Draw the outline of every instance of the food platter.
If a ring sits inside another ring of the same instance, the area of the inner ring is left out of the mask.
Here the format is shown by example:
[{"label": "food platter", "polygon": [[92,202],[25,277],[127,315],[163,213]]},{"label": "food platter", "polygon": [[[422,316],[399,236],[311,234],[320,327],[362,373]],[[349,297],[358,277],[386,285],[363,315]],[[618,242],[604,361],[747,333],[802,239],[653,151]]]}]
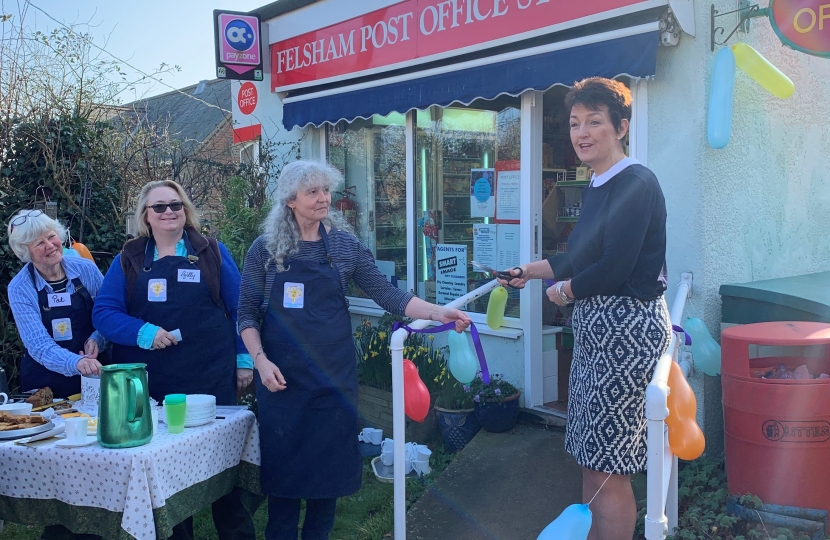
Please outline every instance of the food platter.
[{"label": "food platter", "polygon": [[39,434],[53,429],[55,426],[51,420],[47,420],[45,423],[29,428],[18,429],[5,431],[0,431],[0,440],[12,440]]}]

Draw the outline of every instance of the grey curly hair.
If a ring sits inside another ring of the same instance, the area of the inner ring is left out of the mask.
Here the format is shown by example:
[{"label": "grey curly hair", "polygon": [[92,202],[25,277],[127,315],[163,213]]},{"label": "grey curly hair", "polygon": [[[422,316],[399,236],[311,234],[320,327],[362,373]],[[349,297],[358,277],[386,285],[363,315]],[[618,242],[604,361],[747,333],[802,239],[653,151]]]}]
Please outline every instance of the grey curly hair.
[{"label": "grey curly hair", "polygon": [[[284,167],[278,180],[274,198],[274,205],[262,226],[269,256],[268,263],[275,262],[278,273],[286,270],[285,261],[299,251],[301,235],[295,216],[286,203],[295,200],[299,191],[314,188],[328,188],[333,193],[344,181],[343,176],[336,168],[323,162],[308,160],[300,160],[289,163]],[[329,227],[352,232],[342,213],[330,208],[327,217],[321,221]]]}]

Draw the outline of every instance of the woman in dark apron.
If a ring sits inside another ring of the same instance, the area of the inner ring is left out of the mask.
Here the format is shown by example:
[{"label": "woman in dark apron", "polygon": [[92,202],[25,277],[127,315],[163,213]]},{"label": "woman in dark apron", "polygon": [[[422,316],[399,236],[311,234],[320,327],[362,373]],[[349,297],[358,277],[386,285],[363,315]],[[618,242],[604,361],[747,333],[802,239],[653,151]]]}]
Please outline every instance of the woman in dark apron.
[{"label": "woman in dark apron", "polygon": [[[174,393],[215,395],[217,405],[236,405],[236,388],[248,385],[253,378],[252,361],[235,331],[235,319],[240,277],[237,267],[226,248],[214,239],[201,236],[195,210],[181,187],[173,181],[157,181],[144,186],[138,198],[137,224],[139,236],[126,244],[108,271],[93,316],[95,322],[113,343],[113,360],[119,363],[143,363],[147,365],[149,392],[153,399],[161,403],[165,395]],[[239,489],[235,488],[212,504],[214,522],[221,540],[254,539],[254,530],[251,515],[243,506]],[[193,538],[191,517],[174,527],[173,539]]]},{"label": "woman in dark apron", "polygon": [[454,321],[459,332],[469,325],[469,319],[462,311],[435,306],[391,285],[376,267],[371,252],[350,233],[342,215],[330,209],[332,191],[344,180],[335,168],[318,162],[298,161],[285,166],[279,180],[273,209],[264,223],[265,234],[256,239],[245,258],[239,309],[239,331],[255,361],[262,461],[261,473],[262,491],[268,496],[269,516],[266,540],[297,540],[301,500],[306,499],[306,512],[302,530],[302,540],[326,540],[333,526],[337,498],[357,492],[361,488],[362,462],[358,448],[356,359],[345,287],[351,278],[383,308],[397,314],[445,322]]},{"label": "woman in dark apron", "polygon": [[[7,229],[10,247],[25,265],[11,281],[8,287],[9,301],[17,328],[26,350],[20,364],[20,386],[23,391],[51,388],[54,398],[65,398],[81,392],[81,375],[99,375],[107,342],[93,327],[92,316],[94,301],[103,282],[103,276],[93,262],[79,257],[63,257],[63,245],[68,233],[62,225],[39,210],[22,210],[11,220]],[[45,527],[41,538],[45,540],[95,538],[90,535],[74,535],[62,525],[50,525]]]}]

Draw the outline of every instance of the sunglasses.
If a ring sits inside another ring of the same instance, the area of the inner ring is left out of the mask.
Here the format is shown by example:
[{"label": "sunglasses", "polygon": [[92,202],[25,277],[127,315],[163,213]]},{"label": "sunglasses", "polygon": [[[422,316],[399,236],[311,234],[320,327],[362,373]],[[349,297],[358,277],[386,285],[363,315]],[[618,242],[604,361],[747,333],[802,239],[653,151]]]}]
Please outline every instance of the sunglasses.
[{"label": "sunglasses", "polygon": [[155,213],[160,214],[164,213],[168,207],[174,212],[180,211],[183,207],[183,202],[173,202],[171,203],[161,203],[147,206],[147,208],[152,208]]},{"label": "sunglasses", "polygon": [[21,225],[25,223],[28,218],[35,218],[43,214],[42,210],[36,209],[38,210],[32,210],[13,219],[10,223],[10,232],[13,232],[14,228]]}]

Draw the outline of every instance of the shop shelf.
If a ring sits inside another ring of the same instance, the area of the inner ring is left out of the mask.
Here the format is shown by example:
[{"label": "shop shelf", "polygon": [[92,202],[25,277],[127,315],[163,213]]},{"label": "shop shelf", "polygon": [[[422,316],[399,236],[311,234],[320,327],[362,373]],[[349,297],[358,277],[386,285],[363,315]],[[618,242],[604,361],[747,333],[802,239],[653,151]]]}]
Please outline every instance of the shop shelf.
[{"label": "shop shelf", "polygon": [[406,246],[376,246],[376,250],[406,250]]},{"label": "shop shelf", "polygon": [[558,222],[577,222],[579,219],[579,217],[569,216],[560,216],[556,218],[557,223]]},{"label": "shop shelf", "polygon": [[575,181],[560,181],[556,183],[556,187],[585,187],[590,183],[587,180],[583,181],[582,180],[578,181],[574,180]]}]

